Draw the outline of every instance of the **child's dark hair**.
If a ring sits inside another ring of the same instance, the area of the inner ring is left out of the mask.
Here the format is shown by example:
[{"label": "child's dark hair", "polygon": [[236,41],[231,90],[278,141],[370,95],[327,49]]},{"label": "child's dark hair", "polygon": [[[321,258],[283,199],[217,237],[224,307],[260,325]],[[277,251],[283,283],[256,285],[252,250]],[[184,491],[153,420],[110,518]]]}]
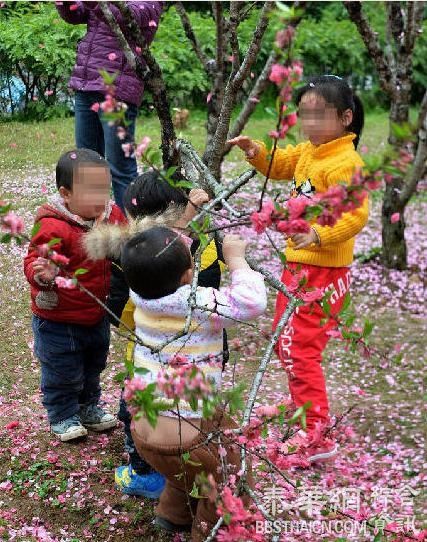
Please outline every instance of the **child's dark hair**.
[{"label": "child's dark hair", "polygon": [[149,171],[140,175],[131,183],[127,187],[123,197],[123,205],[129,215],[133,218],[148,216],[159,213],[163,213],[172,202],[179,205],[186,205],[188,199],[183,191],[177,188],[172,187],[168,182],[161,178],[156,171]]},{"label": "child's dark hair", "polygon": [[356,149],[357,147],[364,124],[364,112],[363,105],[359,97],[355,95],[345,80],[337,76],[331,75],[324,75],[311,78],[303,87],[298,90],[296,97],[296,104],[299,105],[302,96],[308,92],[313,93],[323,98],[326,102],[334,105],[340,116],[345,110],[350,109],[353,113],[353,122],[347,127],[347,131],[355,133],[356,137],[353,142]]},{"label": "child's dark hair", "polygon": [[98,152],[88,149],[83,148],[71,150],[65,153],[59,158],[56,168],[56,184],[58,189],[62,187],[72,191],[73,183],[74,173],[78,168],[84,164],[92,166],[101,166],[105,168],[109,168],[107,161]]},{"label": "child's dark hair", "polygon": [[121,264],[126,281],[131,289],[141,297],[147,299],[157,299],[172,294],[179,288],[181,279],[184,272],[193,266],[192,258],[189,250],[177,233],[165,227],[157,226],[139,233],[127,241],[122,250],[121,259]]}]

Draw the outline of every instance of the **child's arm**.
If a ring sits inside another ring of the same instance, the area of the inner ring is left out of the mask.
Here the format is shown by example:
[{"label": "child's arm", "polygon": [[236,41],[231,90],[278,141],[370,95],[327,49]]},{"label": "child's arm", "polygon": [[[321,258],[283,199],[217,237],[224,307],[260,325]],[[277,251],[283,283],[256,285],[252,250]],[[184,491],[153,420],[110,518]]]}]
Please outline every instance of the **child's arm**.
[{"label": "child's arm", "polygon": [[[292,180],[296,166],[304,148],[308,145],[306,141],[295,146],[289,145],[284,149],[276,148],[273,161],[269,175],[269,178],[276,180]],[[239,146],[245,153],[247,161],[266,177],[270,164],[268,157],[270,153],[263,142],[251,140],[248,136],[239,136],[228,141],[230,144]]]},{"label": "child's arm", "polygon": [[219,328],[228,327],[235,325],[235,320],[248,321],[254,319],[264,313],[267,305],[267,296],[263,276],[251,269],[245,259],[245,250],[247,242],[234,235],[228,235],[224,237],[223,247],[224,259],[229,268],[231,275],[231,285],[219,290],[207,289],[202,293],[206,295],[200,303],[215,311],[210,317],[214,326]]}]

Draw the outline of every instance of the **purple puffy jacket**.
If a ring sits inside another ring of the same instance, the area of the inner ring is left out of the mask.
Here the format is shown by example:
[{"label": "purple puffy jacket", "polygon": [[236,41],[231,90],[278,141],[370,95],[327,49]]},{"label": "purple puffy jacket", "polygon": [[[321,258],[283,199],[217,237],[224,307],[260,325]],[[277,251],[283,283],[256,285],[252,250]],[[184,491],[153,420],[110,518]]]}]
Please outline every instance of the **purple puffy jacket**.
[{"label": "purple puffy jacket", "polygon": [[[144,88],[143,82],[138,79],[135,73],[128,64],[115,36],[110,29],[102,14],[97,2],[56,2],[57,9],[61,17],[67,22],[73,24],[80,24],[87,23],[87,33],[78,45],[76,63],[69,82],[71,88],[81,91],[96,91],[105,92],[105,86],[99,70],[103,69],[110,73],[119,72],[115,81],[116,91],[116,97],[120,100],[139,106],[141,102]],[[162,2],[152,1],[131,1],[126,3],[131,10],[148,44],[153,40],[159,21],[162,9]],[[123,19],[118,9],[113,2],[109,2],[109,7],[125,35],[126,31],[123,25]]]}]

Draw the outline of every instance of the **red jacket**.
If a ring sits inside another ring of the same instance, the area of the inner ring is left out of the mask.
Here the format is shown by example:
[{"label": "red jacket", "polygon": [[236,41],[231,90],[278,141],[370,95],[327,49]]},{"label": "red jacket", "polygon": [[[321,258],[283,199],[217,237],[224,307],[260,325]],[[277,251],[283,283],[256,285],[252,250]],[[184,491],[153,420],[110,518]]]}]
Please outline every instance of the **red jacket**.
[{"label": "red jacket", "polygon": [[[78,288],[68,289],[44,285],[35,278],[32,263],[40,256],[34,245],[42,245],[55,238],[60,238],[58,244],[53,247],[55,251],[69,258],[69,263],[64,269],[71,274],[79,268],[83,268],[89,270],[84,274],[78,275],[79,282],[105,304],[110,284],[111,261],[105,259],[94,261],[90,260],[86,254],[82,245],[82,236],[91,229],[91,224],[71,213],[63,206],[62,201],[58,196],[40,207],[36,216],[36,221],[42,225],[33,238],[24,261],[24,273],[31,286],[32,311],[35,315],[50,320],[90,326],[96,324],[104,317],[105,311],[101,306],[86,293]],[[103,221],[111,223],[117,223],[126,221],[121,211],[115,204],[111,204]]]}]

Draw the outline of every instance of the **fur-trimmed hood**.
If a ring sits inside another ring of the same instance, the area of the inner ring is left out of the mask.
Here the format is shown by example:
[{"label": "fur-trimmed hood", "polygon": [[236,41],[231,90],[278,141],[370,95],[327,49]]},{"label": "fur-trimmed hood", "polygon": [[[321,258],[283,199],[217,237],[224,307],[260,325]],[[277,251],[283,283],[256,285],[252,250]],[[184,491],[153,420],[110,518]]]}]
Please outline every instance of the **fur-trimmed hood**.
[{"label": "fur-trimmed hood", "polygon": [[84,235],[83,240],[83,244],[87,254],[93,260],[100,260],[105,258],[114,259],[119,259],[123,245],[134,235],[155,226],[163,226],[173,228],[177,221],[184,211],[185,206],[171,204],[163,213],[136,219],[129,218],[129,222],[123,225],[101,224],[96,225],[91,231]]}]

